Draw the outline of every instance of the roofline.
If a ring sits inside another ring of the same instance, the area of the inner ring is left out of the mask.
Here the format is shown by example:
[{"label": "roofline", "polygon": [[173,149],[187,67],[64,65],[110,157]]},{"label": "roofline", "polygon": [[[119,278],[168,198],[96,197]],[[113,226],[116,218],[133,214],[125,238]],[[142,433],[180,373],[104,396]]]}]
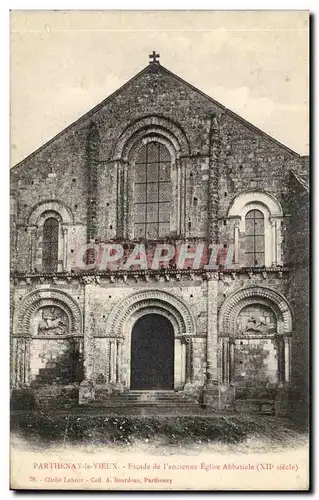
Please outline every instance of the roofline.
[{"label": "roofline", "polygon": [[298,153],[291,149],[262,130],[233,111],[229,109],[202,91],[183,79],[166,68],[162,66],[162,67],[166,72],[180,81],[210,101],[214,104],[219,107],[226,113],[234,117],[243,123],[250,128],[260,133],[264,136],[277,144],[296,156],[301,157]]},{"label": "roofline", "polygon": [[[149,69],[149,68],[152,63],[145,67],[116,90],[79,118],[70,124],[57,134],[31,153],[11,168],[10,171],[19,167],[61,136],[65,133],[69,131],[75,126],[86,120],[105,105],[110,100],[132,83],[136,79]],[[165,72],[207,99],[227,114],[235,118],[245,125],[249,128],[261,134],[265,137],[294,155],[297,157],[303,157],[308,155],[302,156],[277,140],[233,111],[229,109],[188,82],[163,66],[159,63],[155,63]]]},{"label": "roofline", "polygon": [[104,106],[105,104],[119,93],[148,69],[148,65],[146,67],[131,78],[116,90],[96,105],[83,115],[63,129],[57,134],[43,144],[15,165],[10,169],[11,171],[21,166],[25,162],[31,158],[57,139],[65,133],[71,130],[75,126],[79,124],[87,119],[96,112]]},{"label": "roofline", "polygon": [[305,193],[309,193],[310,187],[309,189],[309,184],[291,169],[290,170],[290,171],[293,176],[297,181],[300,186],[307,192]]}]

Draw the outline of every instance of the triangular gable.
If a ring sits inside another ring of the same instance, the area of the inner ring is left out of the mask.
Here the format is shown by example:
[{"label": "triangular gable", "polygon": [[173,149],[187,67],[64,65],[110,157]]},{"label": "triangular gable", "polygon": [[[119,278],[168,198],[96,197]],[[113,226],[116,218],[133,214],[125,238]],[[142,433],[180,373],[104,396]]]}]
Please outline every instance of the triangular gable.
[{"label": "triangular gable", "polygon": [[93,116],[98,112],[103,109],[103,107],[142,76],[142,75],[155,69],[160,69],[160,71],[169,76],[200,95],[205,99],[223,112],[236,120],[254,132],[277,145],[296,157],[300,157],[300,155],[275,139],[234,112],[230,110],[220,103],[166,68],[158,63],[151,63],[111,94],[86,113],[65,128],[13,167],[12,167],[11,171],[23,165],[28,160],[41,151],[56,140]]}]

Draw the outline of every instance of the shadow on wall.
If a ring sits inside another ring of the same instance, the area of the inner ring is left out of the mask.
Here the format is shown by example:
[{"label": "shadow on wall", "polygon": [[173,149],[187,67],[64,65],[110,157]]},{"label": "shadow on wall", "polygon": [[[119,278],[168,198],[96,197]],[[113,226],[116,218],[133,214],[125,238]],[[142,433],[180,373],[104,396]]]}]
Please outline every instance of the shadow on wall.
[{"label": "shadow on wall", "polygon": [[80,383],[83,379],[84,375],[83,370],[83,357],[75,343],[71,341],[70,344],[70,348],[58,357],[53,360],[48,360],[44,368],[40,368],[35,380],[31,381],[31,386],[46,385],[51,385],[55,384],[62,385],[66,385],[74,383]]},{"label": "shadow on wall", "polygon": [[10,404],[11,410],[31,410],[42,407],[49,406],[53,403],[55,407],[69,407],[77,403],[78,399],[78,389],[80,382],[84,379],[83,364],[83,357],[75,343],[70,341],[70,349],[66,351],[53,361],[47,361],[45,367],[40,369],[38,374],[28,387],[19,387],[12,390]]}]

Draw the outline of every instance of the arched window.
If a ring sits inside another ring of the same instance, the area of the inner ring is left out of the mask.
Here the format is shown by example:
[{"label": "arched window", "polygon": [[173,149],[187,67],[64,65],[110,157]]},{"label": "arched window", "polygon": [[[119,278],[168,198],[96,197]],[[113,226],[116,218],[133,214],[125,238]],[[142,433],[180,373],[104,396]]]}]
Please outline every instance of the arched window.
[{"label": "arched window", "polygon": [[171,157],[169,151],[163,144],[156,142],[149,142],[141,148],[137,156],[135,163],[134,198],[134,238],[157,239],[169,235],[170,231],[170,219],[172,198],[171,187]]},{"label": "arched window", "polygon": [[59,223],[57,219],[53,217],[48,217],[45,221],[43,225],[42,266],[45,272],[53,272],[57,271],[58,267],[58,254],[59,232]]},{"label": "arched window", "polygon": [[263,266],[265,263],[265,233],[264,214],[259,210],[251,210],[246,214],[245,221],[245,246],[246,262],[248,266]]},{"label": "arched window", "polygon": [[245,266],[264,266],[268,267],[272,266],[283,265],[281,223],[283,216],[282,207],[276,198],[271,194],[258,191],[248,191],[239,194],[232,202],[228,212],[229,221],[233,224],[234,252],[234,263]]}]

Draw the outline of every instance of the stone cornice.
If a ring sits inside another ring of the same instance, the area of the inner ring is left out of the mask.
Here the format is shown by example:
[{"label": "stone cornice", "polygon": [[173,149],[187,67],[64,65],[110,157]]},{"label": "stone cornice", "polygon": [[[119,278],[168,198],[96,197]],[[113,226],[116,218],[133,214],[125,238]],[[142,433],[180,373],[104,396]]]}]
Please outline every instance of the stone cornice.
[{"label": "stone cornice", "polygon": [[292,269],[285,267],[253,268],[235,268],[203,270],[205,269],[189,270],[184,270],[170,269],[158,271],[149,270],[115,271],[101,271],[82,273],[70,273],[66,272],[46,273],[25,273],[11,272],[11,281],[15,284],[23,283],[27,285],[38,284],[49,284],[72,283],[77,282],[84,285],[97,284],[104,282],[114,283],[139,282],[166,283],[172,281],[180,282],[183,281],[200,281],[213,280],[236,279],[244,277],[251,279],[258,277],[265,279],[272,278],[279,278],[287,277]]}]

